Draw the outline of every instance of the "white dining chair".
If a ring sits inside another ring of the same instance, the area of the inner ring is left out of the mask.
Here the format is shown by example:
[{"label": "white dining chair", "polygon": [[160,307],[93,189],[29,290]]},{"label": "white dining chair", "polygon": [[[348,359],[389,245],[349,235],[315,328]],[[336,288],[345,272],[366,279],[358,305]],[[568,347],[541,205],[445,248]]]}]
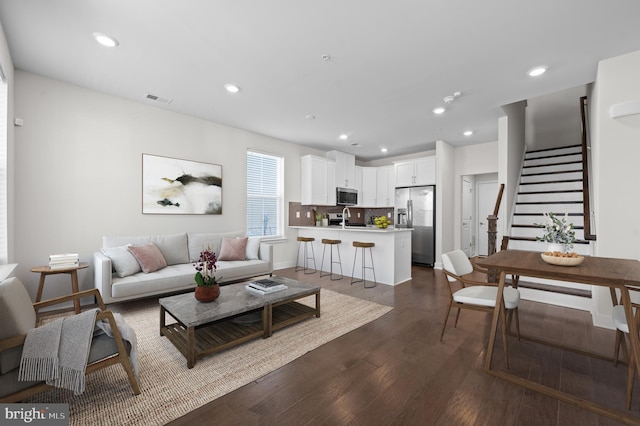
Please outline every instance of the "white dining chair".
[{"label": "white dining chair", "polygon": [[[628,355],[625,343],[625,336],[629,336],[629,326],[626,317],[623,304],[618,304],[613,307],[612,313],[612,317],[616,330],[616,334],[614,354],[614,366],[617,366],[619,356],[620,348],[623,348],[624,357],[628,362],[627,386],[626,393],[626,409],[630,410],[634,382],[635,378],[635,366],[634,357]],[[640,304],[632,301],[632,308],[636,324],[640,324],[640,311],[636,308],[640,307]],[[627,288],[632,292],[640,293],[640,288],[637,288],[628,286]],[[629,347],[631,351],[631,345]]]},{"label": "white dining chair", "polygon": [[[496,283],[487,283],[487,270],[474,266],[463,250],[456,250],[442,255],[443,266],[447,279],[447,288],[450,294],[450,298],[444,318],[440,338],[442,342],[451,307],[458,308],[453,326],[456,327],[461,309],[467,309],[488,312],[494,311],[498,288]],[[503,294],[504,303],[501,310],[503,343],[504,345],[505,365],[508,369],[508,358],[507,331],[511,322],[511,316],[515,312],[517,335],[520,339],[518,308],[520,294],[517,288],[505,287]],[[506,317],[506,309],[510,313],[508,323]]]}]

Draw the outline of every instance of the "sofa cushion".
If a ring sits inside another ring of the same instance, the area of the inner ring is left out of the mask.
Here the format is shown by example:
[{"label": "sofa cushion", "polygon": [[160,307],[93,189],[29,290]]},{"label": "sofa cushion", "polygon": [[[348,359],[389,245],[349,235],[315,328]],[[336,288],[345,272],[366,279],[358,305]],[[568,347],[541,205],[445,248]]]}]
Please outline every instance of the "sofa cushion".
[{"label": "sofa cushion", "polygon": [[247,242],[248,237],[242,237],[240,238],[224,238],[222,242],[220,253],[218,259],[222,261],[241,261],[245,260],[245,253]]},{"label": "sofa cushion", "polygon": [[138,261],[143,272],[148,273],[154,272],[164,268],[168,265],[167,264],[162,254],[156,245],[152,243],[140,246],[129,246],[128,248]]},{"label": "sofa cushion", "polygon": [[139,263],[133,254],[128,249],[130,245],[125,245],[125,246],[102,248],[101,251],[104,255],[110,258],[114,269],[119,278],[125,277],[141,271],[141,268]]},{"label": "sofa cushion", "polygon": [[189,262],[197,262],[201,251],[207,248],[211,248],[217,256],[220,254],[221,246],[223,238],[235,238],[244,236],[244,231],[234,231],[236,232],[220,233],[188,233],[188,240]]},{"label": "sofa cushion", "polygon": [[263,237],[248,237],[245,253],[245,260],[259,260],[259,254],[260,244]]},{"label": "sofa cushion", "polygon": [[143,245],[151,242],[155,244],[163,255],[167,265],[171,265],[187,263],[191,262],[189,256],[186,233],[177,233],[175,234],[136,236],[103,236],[102,241],[102,247],[105,248],[117,247],[129,244],[134,245]]},{"label": "sofa cushion", "polygon": [[[35,327],[36,321],[36,314],[30,297],[24,286],[18,278],[12,277],[0,283],[0,341],[12,337],[25,334],[30,330]],[[16,355],[22,351],[19,347],[14,349],[0,352],[0,370],[3,375],[17,366],[14,364],[20,360]]]}]

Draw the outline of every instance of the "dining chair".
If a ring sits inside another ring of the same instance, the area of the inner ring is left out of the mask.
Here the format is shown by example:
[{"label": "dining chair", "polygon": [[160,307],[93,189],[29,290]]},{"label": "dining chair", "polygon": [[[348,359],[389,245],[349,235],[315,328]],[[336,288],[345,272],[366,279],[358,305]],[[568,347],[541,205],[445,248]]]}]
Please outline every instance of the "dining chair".
[{"label": "dining chair", "polygon": [[[487,282],[487,270],[473,264],[462,250],[456,250],[442,255],[443,266],[447,281],[450,298],[444,318],[440,338],[442,342],[450,311],[452,307],[457,308],[454,326],[456,328],[461,308],[492,313],[494,311],[498,288],[496,283]],[[511,323],[511,317],[515,312],[517,337],[520,339],[518,308],[520,294],[517,288],[505,287],[503,294],[504,303],[501,308],[502,328],[502,333],[504,345],[505,365],[508,369],[507,331]],[[508,322],[506,318],[506,310],[510,310]]]},{"label": "dining chair", "polygon": [[[625,342],[625,336],[629,336],[629,326],[626,317],[623,305],[619,301],[614,306],[612,312],[612,318],[616,329],[616,333],[614,353],[614,367],[618,364],[620,348],[622,347],[623,351],[623,359],[628,361],[627,385],[626,396],[626,409],[630,410],[634,382],[635,378],[635,367],[634,357],[629,356]],[[634,293],[640,295],[640,288],[627,286],[632,300],[632,308],[636,324],[640,324],[640,302],[634,302],[634,298],[636,301],[638,297],[633,297]],[[631,348],[631,344],[628,346]]]}]

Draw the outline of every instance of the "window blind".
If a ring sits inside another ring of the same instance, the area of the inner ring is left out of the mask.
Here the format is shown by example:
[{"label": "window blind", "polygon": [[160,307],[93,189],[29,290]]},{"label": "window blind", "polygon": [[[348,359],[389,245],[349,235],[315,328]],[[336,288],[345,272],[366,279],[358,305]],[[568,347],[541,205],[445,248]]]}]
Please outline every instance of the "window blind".
[{"label": "window blind", "polygon": [[247,151],[247,236],[279,236],[283,234],[282,229],[284,221],[282,216],[283,208],[283,192],[282,188],[283,176],[283,157],[252,151]]}]

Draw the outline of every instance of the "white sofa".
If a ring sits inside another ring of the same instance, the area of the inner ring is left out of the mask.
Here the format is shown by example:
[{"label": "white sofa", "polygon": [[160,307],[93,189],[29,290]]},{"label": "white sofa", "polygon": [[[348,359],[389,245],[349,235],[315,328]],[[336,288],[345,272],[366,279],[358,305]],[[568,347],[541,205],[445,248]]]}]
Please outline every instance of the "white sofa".
[{"label": "white sofa", "polygon": [[[227,233],[183,233],[163,235],[131,236],[103,236],[102,241],[102,249],[94,254],[94,286],[100,290],[104,303],[112,303],[191,289],[195,287],[194,277],[196,272],[193,263],[197,261],[203,248],[210,247],[216,254],[220,253],[223,238],[241,238],[244,233],[239,231]],[[248,237],[245,260],[218,261],[216,275],[220,279],[222,284],[263,275],[271,275],[273,271],[272,246],[261,241],[259,237]],[[128,245],[138,246],[153,243],[160,251],[168,266],[154,272],[147,273],[141,272],[136,260],[127,249]]]}]

